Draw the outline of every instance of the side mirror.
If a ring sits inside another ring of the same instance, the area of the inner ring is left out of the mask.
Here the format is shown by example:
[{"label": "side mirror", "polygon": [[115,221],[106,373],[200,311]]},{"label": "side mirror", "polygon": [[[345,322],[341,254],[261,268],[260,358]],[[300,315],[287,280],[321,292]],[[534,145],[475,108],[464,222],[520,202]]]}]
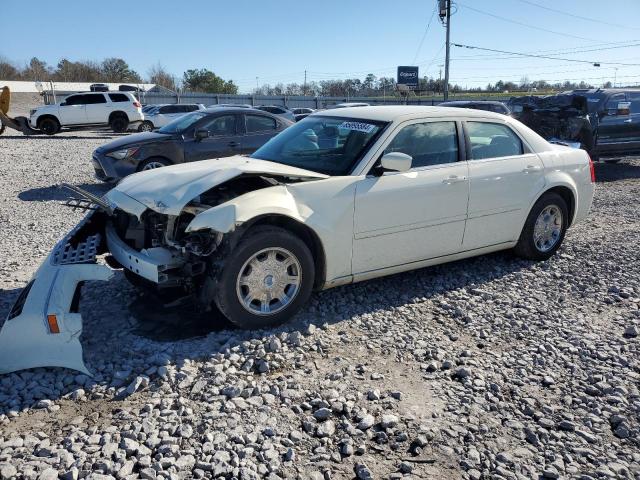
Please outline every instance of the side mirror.
[{"label": "side mirror", "polygon": [[412,161],[412,157],[408,155],[401,152],[392,152],[383,155],[380,162],[381,168],[385,171],[405,172],[411,169]]},{"label": "side mirror", "polygon": [[206,129],[199,129],[195,131],[195,135],[194,136],[196,141],[200,141],[204,139],[209,137],[209,131]]}]

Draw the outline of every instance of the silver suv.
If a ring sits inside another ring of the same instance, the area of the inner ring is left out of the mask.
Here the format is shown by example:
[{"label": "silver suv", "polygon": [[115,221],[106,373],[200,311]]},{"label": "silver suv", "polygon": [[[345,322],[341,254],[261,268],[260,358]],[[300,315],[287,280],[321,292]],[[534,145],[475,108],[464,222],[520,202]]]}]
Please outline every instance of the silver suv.
[{"label": "silver suv", "polygon": [[59,103],[47,105],[31,110],[29,120],[31,127],[39,130],[48,135],[52,135],[60,131],[61,127],[78,127],[107,125],[115,132],[125,132],[130,126],[142,123],[144,119],[141,109],[141,105],[131,92],[86,92],[84,93],[72,94]]}]

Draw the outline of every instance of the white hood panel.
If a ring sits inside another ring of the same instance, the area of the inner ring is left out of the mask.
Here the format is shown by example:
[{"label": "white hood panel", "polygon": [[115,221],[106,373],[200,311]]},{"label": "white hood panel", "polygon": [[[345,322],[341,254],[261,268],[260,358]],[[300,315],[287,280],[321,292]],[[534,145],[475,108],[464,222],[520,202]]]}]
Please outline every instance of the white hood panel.
[{"label": "white hood panel", "polygon": [[[178,215],[182,210],[192,199],[214,187],[241,175],[246,174],[282,176],[301,178],[327,178],[326,175],[269,161],[259,160],[238,156],[221,159],[207,160],[171,166],[147,171],[134,174],[126,178],[112,190],[126,195],[145,205],[146,207],[163,214]],[[115,202],[115,195],[108,195]]]}]

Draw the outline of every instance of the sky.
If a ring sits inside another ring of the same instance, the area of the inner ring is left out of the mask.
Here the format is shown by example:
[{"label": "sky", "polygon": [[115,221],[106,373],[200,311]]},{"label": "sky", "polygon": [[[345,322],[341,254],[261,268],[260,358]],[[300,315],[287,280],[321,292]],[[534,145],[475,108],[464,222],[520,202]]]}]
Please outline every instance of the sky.
[{"label": "sky", "polygon": [[[199,0],[138,2],[111,0],[107,3],[67,0],[54,4],[40,0],[0,0],[3,27],[0,31],[0,55],[22,65],[35,55],[53,66],[62,58],[100,61],[107,57],[120,57],[145,78],[152,65],[159,63],[179,77],[189,68],[207,68],[225,79],[232,79],[243,92],[250,92],[258,84],[303,83],[306,69],[308,82],[334,78],[363,78],[367,74],[395,77],[397,65],[419,65],[421,76],[439,77],[444,61],[445,30],[434,13],[436,0],[327,0],[317,1],[285,0]],[[518,82],[523,77],[553,82],[585,80],[596,85],[616,80],[619,85],[640,84],[640,0],[618,0],[612,3],[596,0],[455,0],[451,25],[451,42],[481,48],[563,58],[543,59],[452,46],[450,82],[469,87],[482,86],[500,79]],[[601,62],[599,68],[587,62]]]}]

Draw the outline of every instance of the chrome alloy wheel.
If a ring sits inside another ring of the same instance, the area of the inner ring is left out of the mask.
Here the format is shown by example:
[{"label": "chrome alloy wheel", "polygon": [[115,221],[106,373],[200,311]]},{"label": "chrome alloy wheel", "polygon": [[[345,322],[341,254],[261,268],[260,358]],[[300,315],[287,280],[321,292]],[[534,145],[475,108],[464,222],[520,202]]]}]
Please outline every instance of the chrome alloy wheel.
[{"label": "chrome alloy wheel", "polygon": [[142,169],[142,171],[145,171],[153,169],[165,167],[166,165],[163,164],[163,163],[155,161],[150,161],[152,162],[148,162]]},{"label": "chrome alloy wheel", "polygon": [[294,254],[285,249],[277,247],[270,247],[259,251],[249,258],[240,269],[236,284],[236,292],[241,305],[252,314],[265,316],[276,314],[288,306],[295,298],[299,292],[302,281],[302,271],[300,263]]},{"label": "chrome alloy wheel", "polygon": [[559,207],[555,205],[549,205],[542,210],[535,223],[533,235],[534,235],[534,243],[537,249],[541,252],[546,252],[550,250],[556,245],[560,238],[562,233],[563,222],[562,213]]}]

